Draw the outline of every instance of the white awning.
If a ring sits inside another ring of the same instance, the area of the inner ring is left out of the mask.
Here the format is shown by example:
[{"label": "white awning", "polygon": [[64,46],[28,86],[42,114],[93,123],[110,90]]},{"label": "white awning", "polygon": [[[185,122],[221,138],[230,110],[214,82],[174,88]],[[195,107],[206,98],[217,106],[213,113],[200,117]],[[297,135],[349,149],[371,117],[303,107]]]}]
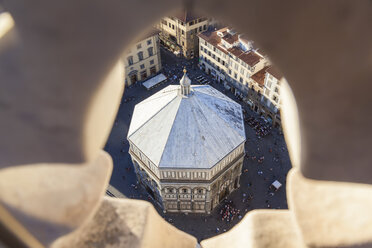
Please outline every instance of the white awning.
[{"label": "white awning", "polygon": [[150,79],[144,82],[143,81],[143,86],[148,90],[152,88],[158,84],[166,80],[167,79],[165,75],[161,73],[161,74],[158,75],[153,77]]},{"label": "white awning", "polygon": [[277,189],[278,189],[283,185],[277,180],[275,180],[272,184],[272,186],[276,188]]}]

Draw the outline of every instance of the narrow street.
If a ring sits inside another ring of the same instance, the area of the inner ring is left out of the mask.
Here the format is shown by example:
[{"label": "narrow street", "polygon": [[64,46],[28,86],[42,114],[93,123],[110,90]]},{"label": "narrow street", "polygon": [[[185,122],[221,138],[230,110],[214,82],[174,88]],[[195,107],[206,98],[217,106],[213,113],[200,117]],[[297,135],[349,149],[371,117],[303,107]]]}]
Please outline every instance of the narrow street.
[{"label": "narrow street", "polygon": [[[165,214],[154,204],[161,216],[170,223],[182,230],[195,236],[199,241],[230,229],[243,218],[246,213],[254,209],[265,209],[269,208],[282,209],[287,209],[286,192],[286,176],[291,166],[283,135],[274,127],[268,135],[261,137],[257,136],[255,130],[245,121],[245,128],[247,140],[245,145],[246,155],[244,162],[239,189],[231,193],[227,199],[228,207],[224,201],[209,215],[191,214]],[[169,78],[165,83],[148,91],[140,83],[126,88],[121,103],[116,120],[106,145],[105,150],[113,157],[114,165],[109,190],[111,196],[146,200],[154,203],[144,189],[137,182],[128,151],[129,145],[126,138],[134,106],[141,101],[170,84],[178,84],[184,67],[186,67],[188,75],[194,84],[199,84],[195,79],[201,75],[208,79],[212,86],[240,104],[246,111],[246,117],[262,122],[259,115],[250,110],[247,105],[237,99],[231,92],[226,90],[222,84],[216,82],[208,75],[201,71],[197,65],[197,59],[190,61],[179,58],[162,48],[161,52],[163,68],[163,73]],[[226,208],[240,211],[231,219],[222,219],[221,208],[225,212]],[[270,191],[269,186],[276,180],[280,181],[282,187],[276,192]]]}]

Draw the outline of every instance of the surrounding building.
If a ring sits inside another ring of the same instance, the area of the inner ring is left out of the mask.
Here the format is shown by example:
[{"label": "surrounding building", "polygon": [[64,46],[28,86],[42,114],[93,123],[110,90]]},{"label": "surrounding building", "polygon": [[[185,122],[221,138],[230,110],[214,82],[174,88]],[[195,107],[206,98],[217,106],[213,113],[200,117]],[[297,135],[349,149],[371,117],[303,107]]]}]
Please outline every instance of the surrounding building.
[{"label": "surrounding building", "polygon": [[281,126],[280,109],[281,104],[280,89],[282,83],[284,79],[283,75],[273,66],[269,66],[262,69],[251,77],[256,83],[263,88],[256,94],[259,97],[253,96],[255,91],[250,92],[252,96],[247,98],[247,101],[251,101],[251,105],[258,107],[255,111],[261,114],[270,122],[275,126],[279,127]]},{"label": "surrounding building", "polygon": [[125,84],[128,86],[133,84],[139,81],[143,81],[152,76],[156,75],[162,68],[160,55],[159,36],[159,31],[155,29],[151,29],[134,44],[127,50],[125,55],[123,55],[123,62],[125,66]]},{"label": "surrounding building", "polygon": [[280,98],[279,94],[280,82],[283,78],[271,65],[267,57],[258,49],[253,46],[253,42],[244,35],[237,33],[230,28],[226,27],[215,31],[207,31],[199,34],[199,65],[205,72],[215,78],[217,82],[223,83],[227,89],[231,90],[236,95],[240,97],[246,101],[256,113],[261,114],[274,125],[280,126]]},{"label": "surrounding building", "polygon": [[190,11],[183,10],[178,12],[173,15],[166,17],[162,18],[158,26],[161,31],[160,37],[164,45],[166,46],[176,53],[184,54],[182,55],[188,59],[193,58],[198,56],[198,34],[207,30],[209,26],[210,21],[209,19],[196,14],[194,12]]},{"label": "surrounding building", "polygon": [[244,147],[246,139],[241,106],[215,89],[211,86],[191,85],[191,81],[185,73],[179,85],[171,85],[136,105],[133,114],[127,137],[130,145],[129,151],[138,179],[146,189],[165,211],[176,212],[210,213],[226,196],[240,185],[240,179],[245,151]]}]

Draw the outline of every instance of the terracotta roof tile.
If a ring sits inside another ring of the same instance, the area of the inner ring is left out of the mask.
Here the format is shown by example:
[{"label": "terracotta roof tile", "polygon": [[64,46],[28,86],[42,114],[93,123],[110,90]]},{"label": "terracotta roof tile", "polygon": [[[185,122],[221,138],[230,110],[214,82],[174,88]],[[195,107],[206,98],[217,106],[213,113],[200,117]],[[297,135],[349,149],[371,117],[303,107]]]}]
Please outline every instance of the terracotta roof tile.
[{"label": "terracotta roof tile", "polygon": [[229,52],[235,56],[238,57],[242,55],[243,53],[243,51],[239,48],[235,47],[231,47],[233,48],[228,49],[228,53]]},{"label": "terracotta roof tile", "polygon": [[251,76],[251,78],[261,86],[265,85],[264,84],[264,82],[266,71],[269,67],[270,66],[267,66],[265,67]]},{"label": "terracotta roof tile", "polygon": [[272,66],[271,67],[267,69],[267,72],[279,80],[283,77],[283,75],[276,67]]},{"label": "terracotta roof tile", "polygon": [[226,54],[228,53],[227,50],[226,50],[219,46],[220,42],[221,42],[221,38],[217,35],[217,32],[207,31],[199,34],[198,35],[199,37],[203,39],[209,43],[213,46],[215,47]]},{"label": "terracotta roof tile", "polygon": [[221,38],[227,42],[227,43],[232,44],[234,44],[237,40],[238,42],[238,34],[230,35],[232,34],[226,33],[224,37]]},{"label": "terracotta roof tile", "polygon": [[246,53],[244,53],[238,57],[247,64],[252,67],[258,63],[261,59],[261,57],[254,52],[250,51]]}]

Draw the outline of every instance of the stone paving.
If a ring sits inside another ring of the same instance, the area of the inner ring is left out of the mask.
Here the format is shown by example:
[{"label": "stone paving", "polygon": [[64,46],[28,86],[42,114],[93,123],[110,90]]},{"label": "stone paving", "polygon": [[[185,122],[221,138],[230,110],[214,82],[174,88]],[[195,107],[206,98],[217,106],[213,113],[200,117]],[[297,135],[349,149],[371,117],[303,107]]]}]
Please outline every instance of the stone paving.
[{"label": "stone paving", "polygon": [[[265,209],[270,208],[287,209],[285,186],[286,188],[286,176],[291,166],[283,135],[275,127],[267,136],[260,138],[256,136],[256,131],[246,123],[245,128],[247,140],[245,148],[247,154],[244,162],[240,188],[231,193],[225,201],[241,212],[232,220],[222,220],[220,212],[226,203],[222,202],[210,215],[190,214],[164,214],[137,182],[128,151],[129,145],[126,138],[134,106],[141,101],[170,84],[178,84],[180,78],[183,74],[182,69],[186,67],[188,75],[195,85],[199,83],[194,79],[200,74],[209,79],[211,85],[242,105],[246,112],[247,117],[253,117],[257,119],[261,117],[249,109],[247,105],[237,99],[233,94],[211,78],[198,68],[196,59],[189,61],[176,57],[168,51],[161,49],[163,68],[163,73],[168,77],[168,81],[148,91],[143,86],[139,84],[126,88],[123,97],[116,120],[106,145],[105,149],[113,158],[114,166],[109,189],[111,196],[132,198],[146,200],[152,202],[161,216],[178,228],[196,237],[199,241],[213,236],[230,229],[249,211],[255,209]],[[275,179],[283,184],[281,188],[275,192],[268,189]]]}]

